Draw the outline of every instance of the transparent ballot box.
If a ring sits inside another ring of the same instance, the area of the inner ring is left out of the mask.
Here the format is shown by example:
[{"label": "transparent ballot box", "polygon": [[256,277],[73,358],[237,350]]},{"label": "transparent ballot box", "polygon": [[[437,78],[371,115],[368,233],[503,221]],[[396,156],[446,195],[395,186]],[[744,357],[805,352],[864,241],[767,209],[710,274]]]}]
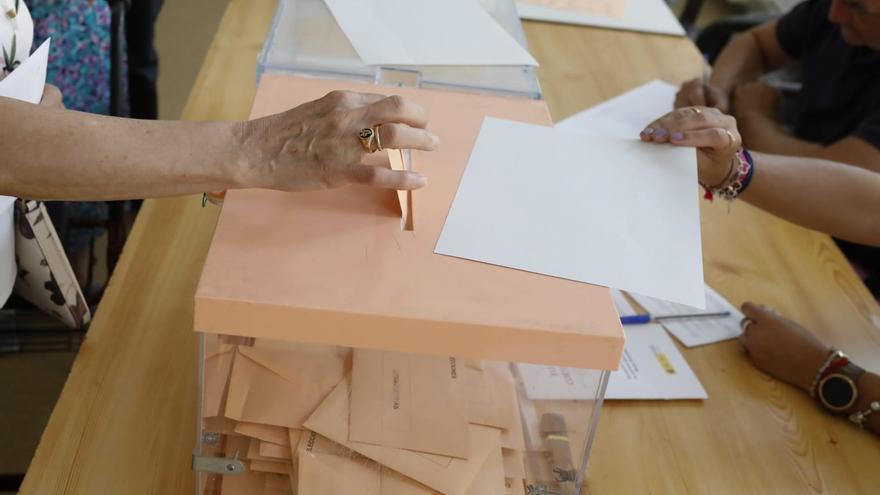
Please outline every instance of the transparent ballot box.
[{"label": "transparent ballot box", "polygon": [[[475,93],[489,93],[540,99],[541,95],[536,68],[528,66],[373,66],[364,64],[333,16],[323,0],[280,0],[269,34],[258,59],[257,76],[259,80],[265,72],[274,72],[393,85],[465,91]],[[528,48],[514,0],[480,0],[486,11],[523,47]]]},{"label": "transparent ballot box", "polygon": [[[433,251],[485,115],[540,124],[551,122],[544,101],[403,87],[393,91],[425,107],[444,146],[431,153],[412,151],[409,166],[428,175],[430,185],[411,194],[408,211],[411,221],[406,223],[398,192],[361,187],[302,193],[238,189],[227,192],[195,297],[194,329],[200,333],[200,388],[197,444],[193,458],[198,494],[328,493],[481,495],[486,494],[584,494],[584,475],[609,372],[619,365],[624,343],[623,329],[607,288],[441,255]],[[332,89],[390,91],[384,86],[265,73],[260,83],[251,116],[256,118],[315,99]]]}]

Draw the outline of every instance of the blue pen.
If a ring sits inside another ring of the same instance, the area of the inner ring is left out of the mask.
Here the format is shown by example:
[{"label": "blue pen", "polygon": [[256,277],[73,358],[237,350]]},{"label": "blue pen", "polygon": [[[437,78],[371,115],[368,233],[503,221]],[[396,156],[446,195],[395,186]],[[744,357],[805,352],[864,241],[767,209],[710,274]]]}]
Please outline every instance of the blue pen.
[{"label": "blue pen", "polygon": [[653,321],[657,321],[681,319],[704,318],[716,318],[730,316],[730,311],[723,311],[721,312],[699,313],[672,315],[658,316],[653,319],[650,313],[634,315],[620,317],[620,320],[623,325],[647,324]]},{"label": "blue pen", "polygon": [[652,319],[650,314],[640,314],[636,315],[621,316],[620,320],[623,325],[646,324],[650,323]]}]

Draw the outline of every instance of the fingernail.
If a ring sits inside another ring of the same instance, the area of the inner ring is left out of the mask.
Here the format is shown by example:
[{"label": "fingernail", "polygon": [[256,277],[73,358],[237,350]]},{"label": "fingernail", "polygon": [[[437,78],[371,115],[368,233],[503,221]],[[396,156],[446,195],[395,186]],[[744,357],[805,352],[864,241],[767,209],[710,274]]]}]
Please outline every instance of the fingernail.
[{"label": "fingernail", "polygon": [[641,134],[646,135],[650,135],[654,133],[654,129],[651,127],[646,127],[641,133]]},{"label": "fingernail", "polygon": [[660,138],[666,137],[668,135],[668,131],[665,129],[658,129],[660,130],[656,130],[653,135]]},{"label": "fingernail", "polygon": [[683,139],[685,137],[684,136],[682,132],[674,132],[671,136],[672,139],[678,141]]}]

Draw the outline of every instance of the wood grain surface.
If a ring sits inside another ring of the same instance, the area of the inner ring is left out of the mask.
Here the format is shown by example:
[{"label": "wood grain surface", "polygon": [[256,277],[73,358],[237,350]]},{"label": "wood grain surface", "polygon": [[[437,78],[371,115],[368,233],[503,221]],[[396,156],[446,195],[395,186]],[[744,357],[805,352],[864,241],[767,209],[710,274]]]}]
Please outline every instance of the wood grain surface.
[{"label": "wood grain surface", "polygon": [[[192,328],[193,295],[217,215],[216,207],[202,208],[197,196],[146,201],[21,489],[22,494],[191,494],[194,480],[189,463],[195,438],[196,338]],[[683,351],[710,395],[707,401],[646,402],[608,402],[602,416],[588,476],[592,494],[691,493],[706,494],[874,494],[880,486],[880,440],[822,412],[804,395],[755,371],[732,341]],[[768,304],[815,330],[822,338],[849,352],[862,366],[880,372],[880,309],[827,236],[793,226],[743,204],[702,203],[706,280],[736,305],[748,299]],[[541,63],[540,80],[552,113],[557,120],[654,78],[676,83],[701,74],[701,57],[688,39],[540,23],[525,23],[531,50]],[[274,12],[275,0],[231,0],[183,115],[190,120],[242,119],[247,117],[255,90],[255,60]]]}]

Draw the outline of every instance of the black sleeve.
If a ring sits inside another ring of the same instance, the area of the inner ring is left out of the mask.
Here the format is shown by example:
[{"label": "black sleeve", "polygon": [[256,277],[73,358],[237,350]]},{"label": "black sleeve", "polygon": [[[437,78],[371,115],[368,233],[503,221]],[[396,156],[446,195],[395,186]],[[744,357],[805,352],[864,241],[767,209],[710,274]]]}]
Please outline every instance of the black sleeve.
[{"label": "black sleeve", "polygon": [[856,129],[853,135],[866,141],[879,150],[880,150],[880,110],[877,110],[876,112],[861,123]]},{"label": "black sleeve", "polygon": [[822,31],[823,26],[828,23],[827,16],[830,9],[830,0],[807,0],[795,6],[791,11],[779,18],[776,29],[776,37],[784,51],[793,58],[800,59],[809,48],[813,39],[813,34]]}]

